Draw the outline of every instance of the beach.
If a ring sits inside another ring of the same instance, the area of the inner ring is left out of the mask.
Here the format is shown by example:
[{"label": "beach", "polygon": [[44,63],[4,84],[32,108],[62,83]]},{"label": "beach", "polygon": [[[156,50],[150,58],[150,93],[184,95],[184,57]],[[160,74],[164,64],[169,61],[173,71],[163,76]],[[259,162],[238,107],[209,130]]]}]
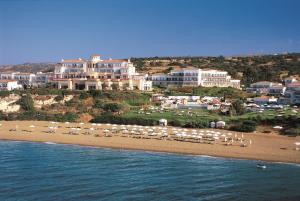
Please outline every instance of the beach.
[{"label": "beach", "polygon": [[[39,121],[1,121],[0,134],[0,140],[24,141],[41,142],[47,142],[88,146],[102,147],[118,149],[140,150],[147,151],[165,152],[182,154],[203,155],[222,157],[280,162],[295,163],[300,164],[300,151],[296,151],[294,142],[300,142],[300,137],[293,137],[281,136],[277,134],[251,133],[239,133],[231,132],[233,135],[242,136],[243,140],[249,143],[244,148],[238,141],[229,146],[225,143],[221,141],[212,144],[202,143],[187,142],[163,139],[140,139],[112,134],[111,137],[105,137],[104,132],[113,125],[102,124],[98,127],[89,123],[69,123],[67,124],[63,123]],[[197,131],[207,131],[223,133],[228,133],[229,131],[213,129],[197,129]],[[70,134],[71,128],[80,128],[76,134]],[[56,126],[55,132],[48,131]],[[174,128],[168,127],[167,132]]]}]

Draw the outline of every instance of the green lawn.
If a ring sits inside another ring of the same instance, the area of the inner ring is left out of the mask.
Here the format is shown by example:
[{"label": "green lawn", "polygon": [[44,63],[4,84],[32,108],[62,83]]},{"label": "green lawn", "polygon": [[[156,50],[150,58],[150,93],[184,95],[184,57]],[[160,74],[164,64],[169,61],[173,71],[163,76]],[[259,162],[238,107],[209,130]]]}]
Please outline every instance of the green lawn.
[{"label": "green lawn", "polygon": [[[185,109],[178,109],[162,111],[160,112],[156,110],[154,111],[149,110],[145,111],[135,110],[137,109],[133,109],[121,116],[128,117],[138,117],[158,120],[163,118],[169,121],[177,120],[184,123],[187,122],[199,120],[207,120],[211,121],[218,120],[222,120],[226,122],[237,121],[243,119],[256,119],[254,118],[269,119],[280,118],[287,117],[293,114],[292,109],[284,110],[266,110],[262,112],[248,112],[242,115],[238,116],[231,116],[221,115],[202,109],[195,109],[191,110]],[[300,117],[299,111],[296,116]],[[276,115],[282,115],[281,117]]]}]

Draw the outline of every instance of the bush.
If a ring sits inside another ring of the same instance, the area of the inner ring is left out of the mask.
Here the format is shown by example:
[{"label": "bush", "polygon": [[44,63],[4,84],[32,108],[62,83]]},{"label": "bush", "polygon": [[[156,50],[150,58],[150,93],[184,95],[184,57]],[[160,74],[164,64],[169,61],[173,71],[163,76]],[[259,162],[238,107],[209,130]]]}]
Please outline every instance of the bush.
[{"label": "bush", "polygon": [[196,121],[192,121],[185,124],[184,127],[189,128],[208,128],[209,126],[209,121],[207,120],[198,120]]},{"label": "bush", "polygon": [[4,98],[5,97],[6,97],[10,95],[10,91],[0,91],[0,97]]},{"label": "bush", "polygon": [[243,104],[243,101],[241,100],[234,100],[236,101],[232,102],[230,110],[230,113],[234,115],[241,115],[245,113],[245,108]]},{"label": "bush", "polygon": [[85,92],[81,92],[79,98],[82,99],[87,99],[89,97],[89,93],[84,91]]},{"label": "bush", "polygon": [[123,124],[140,125],[147,126],[151,126],[158,125],[158,121],[153,119],[144,118],[138,117],[127,117],[115,116],[111,114],[108,113],[101,116],[99,116],[93,119],[91,122],[96,123],[106,123]]},{"label": "bush", "polygon": [[100,90],[90,90],[89,92],[92,97],[95,98],[100,98],[104,96],[104,93]]},{"label": "bush", "polygon": [[58,95],[53,99],[57,102],[61,102],[60,101],[64,100],[64,99],[63,95]]},{"label": "bush", "polygon": [[242,120],[244,121],[236,122],[235,123],[235,124],[230,126],[229,129],[230,130],[242,132],[252,132],[256,130],[256,127],[257,125],[255,121],[247,120]]},{"label": "bush", "polygon": [[32,98],[30,94],[28,92],[26,95],[22,95],[18,102],[18,103],[21,107],[23,110],[31,112],[34,111],[34,103]]},{"label": "bush", "polygon": [[284,135],[296,136],[300,135],[300,128],[289,128],[282,131],[283,136]]},{"label": "bush", "polygon": [[175,120],[169,121],[169,125],[177,127],[183,127],[184,125],[185,124],[180,121],[176,119],[173,119]]},{"label": "bush", "polygon": [[74,122],[78,117],[78,115],[76,113],[68,112],[64,114],[48,114],[45,112],[26,111],[25,112],[18,114],[9,114],[7,118],[7,120],[30,120],[45,121],[49,121],[66,122],[64,121]]},{"label": "bush", "polygon": [[123,107],[122,106],[121,104],[117,103],[108,103],[103,105],[103,109],[108,112],[117,112],[121,111]]}]

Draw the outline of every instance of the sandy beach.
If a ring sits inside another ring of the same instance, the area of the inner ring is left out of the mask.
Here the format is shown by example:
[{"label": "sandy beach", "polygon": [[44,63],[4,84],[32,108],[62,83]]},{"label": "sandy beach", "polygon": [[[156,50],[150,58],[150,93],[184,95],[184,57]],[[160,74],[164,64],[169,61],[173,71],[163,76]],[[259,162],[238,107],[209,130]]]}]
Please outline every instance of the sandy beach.
[{"label": "sandy beach", "polygon": [[[104,124],[97,128],[93,125],[88,123],[87,124],[69,123],[70,124],[39,121],[0,121],[0,140],[12,140],[23,141],[44,142],[48,142],[89,146],[106,147],[118,149],[125,149],[140,150],[164,152],[199,155],[207,155],[211,156],[258,160],[279,162],[300,163],[300,151],[296,151],[294,142],[300,142],[300,137],[288,137],[275,134],[269,134],[255,133],[251,134],[245,133],[243,135],[244,140],[249,142],[251,139],[251,144],[247,145],[247,147],[242,147],[240,143],[235,142],[230,146],[226,146],[226,144],[220,141],[220,142],[213,144],[186,142],[162,139],[138,139],[130,137],[126,137],[119,135],[112,135],[112,137],[106,137],[102,134],[109,126]],[[80,131],[74,135],[69,134],[72,127],[81,127]],[[48,129],[55,124],[57,128],[55,133],[50,133]],[[229,131],[210,129],[201,129],[204,130],[208,130],[217,131],[221,133],[229,132]],[[242,133],[233,133],[233,135],[241,136]],[[87,134],[90,130],[90,128],[95,128],[91,133]],[[98,138],[94,136],[98,134]],[[168,131],[171,129],[169,126]]]}]

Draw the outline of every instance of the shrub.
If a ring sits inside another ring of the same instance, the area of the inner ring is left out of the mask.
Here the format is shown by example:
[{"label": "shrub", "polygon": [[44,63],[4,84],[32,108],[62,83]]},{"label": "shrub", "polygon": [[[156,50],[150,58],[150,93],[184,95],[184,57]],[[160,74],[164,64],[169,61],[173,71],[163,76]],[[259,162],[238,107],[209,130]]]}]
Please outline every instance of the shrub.
[{"label": "shrub", "polygon": [[34,111],[34,103],[32,98],[30,94],[28,92],[26,95],[22,95],[18,102],[19,105],[20,103],[21,108],[26,111]]},{"label": "shrub", "polygon": [[209,121],[207,120],[198,120],[196,121],[191,121],[185,124],[184,127],[191,128],[208,128],[209,126]]},{"label": "shrub", "polygon": [[82,99],[87,99],[89,97],[89,93],[84,91],[82,93],[81,91],[79,98]]},{"label": "shrub", "polygon": [[108,103],[103,105],[103,109],[108,112],[117,112],[121,111],[123,107],[122,106],[121,104],[117,103]]},{"label": "shrub", "polygon": [[243,101],[239,100],[235,100],[234,103],[233,101],[230,109],[231,110],[231,114],[236,115],[241,115],[245,113],[245,108],[243,104]]},{"label": "shrub", "polygon": [[104,96],[104,93],[100,90],[90,90],[89,92],[92,97],[95,98],[99,98]]},{"label": "shrub", "polygon": [[169,125],[177,127],[183,127],[184,125],[185,124],[180,121],[176,119],[173,120],[172,119],[169,123]]},{"label": "shrub", "polygon": [[115,116],[111,114],[108,113],[101,116],[99,116],[93,119],[91,122],[96,123],[107,123],[124,124],[131,124],[147,126],[151,126],[158,125],[158,121],[153,119],[144,118],[138,117],[127,117]]},{"label": "shrub", "polygon": [[57,102],[61,102],[60,101],[64,100],[64,99],[63,95],[58,95],[53,99]]},{"label": "shrub", "polygon": [[0,91],[0,97],[4,97],[2,98],[9,96],[10,95],[10,91]]},{"label": "shrub", "polygon": [[242,120],[244,121],[236,122],[235,122],[233,126],[232,124],[229,128],[229,130],[237,131],[242,132],[252,132],[256,130],[256,126],[257,126],[256,122],[249,120]]},{"label": "shrub", "polygon": [[289,128],[282,131],[283,136],[284,135],[296,136],[300,135],[300,128]]}]

